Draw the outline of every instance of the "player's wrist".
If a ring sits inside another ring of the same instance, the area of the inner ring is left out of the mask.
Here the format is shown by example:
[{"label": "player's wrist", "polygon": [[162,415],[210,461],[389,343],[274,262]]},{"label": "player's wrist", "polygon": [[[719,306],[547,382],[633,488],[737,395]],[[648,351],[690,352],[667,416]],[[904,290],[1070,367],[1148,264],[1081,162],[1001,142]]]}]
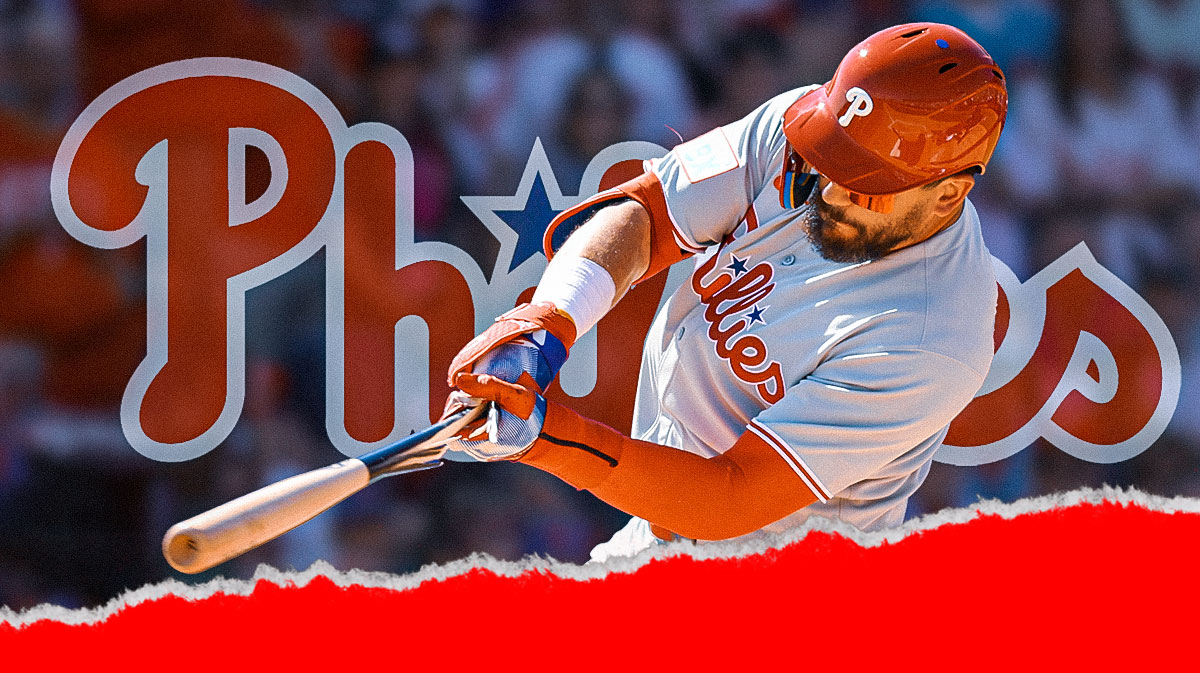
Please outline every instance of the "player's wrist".
[{"label": "player's wrist", "polygon": [[[574,322],[550,302],[540,302],[533,304],[523,304],[498,317],[493,324],[463,347],[451,363],[447,376],[447,383],[454,388],[456,375],[467,372],[496,374],[514,382],[523,370],[534,376],[541,391],[545,391],[565,361],[576,334]],[[533,358],[520,354],[521,350],[537,353]]]},{"label": "player's wrist", "polygon": [[552,302],[534,298],[531,302],[517,306],[496,318],[494,328],[498,326],[501,330],[510,331],[515,335],[530,334],[542,329],[552,335],[568,349],[574,344],[579,334],[574,317]]},{"label": "player's wrist", "polygon": [[610,476],[619,463],[624,443],[632,440],[606,425],[583,416],[571,409],[553,401],[547,401],[538,439],[529,448],[512,459],[555,475],[579,489],[591,490],[600,487]]},{"label": "player's wrist", "polygon": [[558,255],[548,267],[533,295],[531,303],[549,303],[571,320],[576,330],[576,336],[580,336],[593,327],[611,308],[616,296],[616,286],[613,277],[604,267],[590,259],[575,255]]}]

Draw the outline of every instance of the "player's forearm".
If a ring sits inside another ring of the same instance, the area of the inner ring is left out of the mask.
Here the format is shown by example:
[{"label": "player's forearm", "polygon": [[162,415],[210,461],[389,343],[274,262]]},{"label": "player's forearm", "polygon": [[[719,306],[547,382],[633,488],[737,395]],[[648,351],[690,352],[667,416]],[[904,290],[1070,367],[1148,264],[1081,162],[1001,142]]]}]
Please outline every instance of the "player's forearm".
[{"label": "player's forearm", "polygon": [[645,273],[649,265],[651,228],[650,218],[644,207],[635,201],[630,200],[603,208],[569,237],[548,265],[546,276],[552,276],[554,268],[572,263],[572,258],[582,257],[596,263],[611,275],[616,290],[613,305],[628,291],[633,282]]},{"label": "player's forearm", "polygon": [[[448,382],[453,388],[459,375],[468,372],[499,374],[514,382],[523,373],[532,376],[538,391],[546,389],[561,366],[572,344],[601,319],[649,267],[651,221],[643,206],[632,200],[601,208],[570,237],[548,266],[530,302],[504,314],[483,332],[470,341],[454,358],[448,372]],[[499,347],[532,348],[533,357],[509,361],[497,354]],[[527,335],[539,332],[546,334],[517,345]]]},{"label": "player's forearm", "polygon": [[549,412],[540,439],[519,461],[551,473],[579,489],[586,489],[609,504],[686,537],[709,540],[727,539],[753,532],[815,501],[815,497],[772,450],[755,442],[739,440],[727,453],[709,459],[681,450],[629,438],[604,425],[578,416],[560,405]]}]

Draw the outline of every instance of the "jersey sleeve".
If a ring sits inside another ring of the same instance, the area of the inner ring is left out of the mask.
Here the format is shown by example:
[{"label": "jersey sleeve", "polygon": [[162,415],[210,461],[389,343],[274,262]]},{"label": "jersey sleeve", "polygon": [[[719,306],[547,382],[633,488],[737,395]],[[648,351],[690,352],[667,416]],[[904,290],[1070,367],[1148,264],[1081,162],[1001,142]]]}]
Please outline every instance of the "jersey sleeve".
[{"label": "jersey sleeve", "polygon": [[969,403],[984,381],[982,375],[955,359],[929,351],[912,349],[903,351],[846,354],[822,364],[814,372],[786,390],[782,400],[762,412],[748,424],[748,429],[772,446],[823,503],[853,484],[880,476],[891,465],[894,471],[915,470],[926,458],[915,454],[934,449],[953,418]]},{"label": "jersey sleeve", "polygon": [[735,228],[756,196],[773,181],[786,144],[782,128],[783,114],[793,102],[813,87],[786,92],[770,100],[740,120],[718,128],[677,146],[662,158],[647,162],[661,185],[669,220],[681,248],[692,254],[719,242]]}]

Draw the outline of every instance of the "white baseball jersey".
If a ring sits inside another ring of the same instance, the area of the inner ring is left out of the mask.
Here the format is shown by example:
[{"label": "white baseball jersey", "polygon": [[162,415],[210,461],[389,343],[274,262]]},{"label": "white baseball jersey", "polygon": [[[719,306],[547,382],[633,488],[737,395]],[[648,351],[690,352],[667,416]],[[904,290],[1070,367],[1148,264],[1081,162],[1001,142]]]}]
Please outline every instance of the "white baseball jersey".
[{"label": "white baseball jersey", "polygon": [[781,126],[784,112],[807,88],[777,96],[743,119],[677,147],[665,157],[648,163],[661,182],[676,242],[695,254],[695,271],[660,310],[646,338],[632,436],[710,457],[728,449],[748,428],[773,447],[820,500],[763,530],[784,530],[813,515],[841,519],[867,531],[900,525],[908,499],[923,480],[949,424],[980,388],[992,359],[997,287],[974,207],[968,202],[956,223],[927,240],[868,263],[848,264],[824,260],[810,245],[796,210],[781,207],[778,183],[787,146]]}]

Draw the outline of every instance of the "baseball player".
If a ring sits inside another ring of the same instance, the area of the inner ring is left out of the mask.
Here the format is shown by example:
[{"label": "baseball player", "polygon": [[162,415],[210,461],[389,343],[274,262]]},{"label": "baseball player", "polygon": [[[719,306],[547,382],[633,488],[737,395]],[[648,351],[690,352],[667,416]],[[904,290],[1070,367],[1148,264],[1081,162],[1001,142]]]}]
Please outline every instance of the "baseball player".
[{"label": "baseball player", "polygon": [[[494,401],[487,423],[471,429],[452,447],[484,460],[513,460],[545,470],[636,517],[594,555],[630,554],[660,539],[716,540],[787,529],[813,515],[840,519],[866,531],[900,525],[908,499],[922,482],[951,421],[979,391],[990,364],[997,293],[990,257],[968,195],[994,150],[1008,106],[1004,76],[983,47],[953,26],[923,23],[894,26],[873,35],[852,49],[828,83],[779,94],[742,119],[676,147],[637,178],[557,216],[545,236],[550,263],[530,302],[504,315],[466,346],[451,366],[449,408]],[[631,438],[542,397],[577,336],[592,327],[631,286],[693,255],[695,272],[660,309],[645,341]]]}]

